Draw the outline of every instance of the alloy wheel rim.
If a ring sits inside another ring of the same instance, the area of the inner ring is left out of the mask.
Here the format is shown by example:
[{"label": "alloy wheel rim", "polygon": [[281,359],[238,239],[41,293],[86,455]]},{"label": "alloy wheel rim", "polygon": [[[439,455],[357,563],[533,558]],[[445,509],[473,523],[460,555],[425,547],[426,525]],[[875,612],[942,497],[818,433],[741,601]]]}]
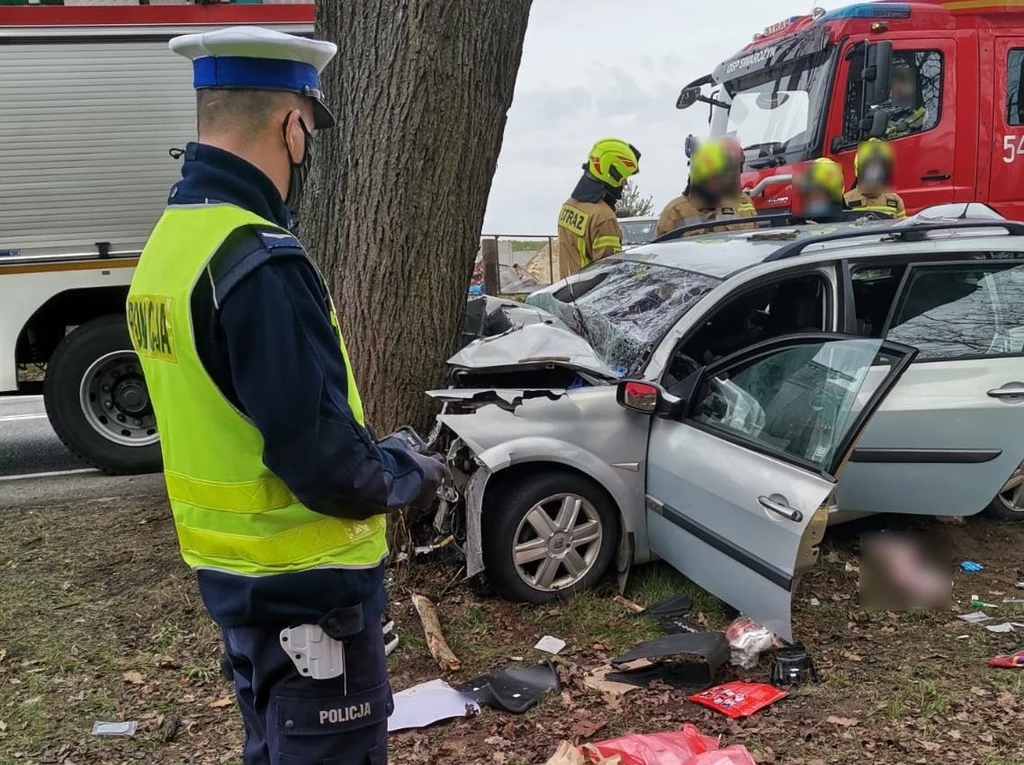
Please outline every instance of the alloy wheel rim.
[{"label": "alloy wheel rim", "polygon": [[513,560],[518,576],[531,588],[546,592],[563,590],[579,583],[592,570],[599,554],[603,538],[603,527],[596,507],[584,497],[570,493],[559,493],[548,497],[534,504],[520,522],[513,537]]}]

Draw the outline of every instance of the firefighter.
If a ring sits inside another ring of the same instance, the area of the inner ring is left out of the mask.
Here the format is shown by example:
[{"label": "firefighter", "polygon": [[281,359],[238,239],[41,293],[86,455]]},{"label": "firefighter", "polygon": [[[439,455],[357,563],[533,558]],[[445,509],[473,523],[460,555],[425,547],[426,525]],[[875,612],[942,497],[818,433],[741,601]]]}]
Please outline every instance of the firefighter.
[{"label": "firefighter", "polygon": [[558,253],[560,278],[566,277],[595,261],[622,250],[621,233],[616,214],[616,206],[630,177],[639,172],[640,152],[630,144],[618,138],[606,138],[595,143],[583,168],[584,172],[570,197],[561,207],[558,219]]},{"label": "firefighter", "polygon": [[[697,144],[690,158],[687,186],[682,195],[670,201],[660,215],[656,229],[657,237],[683,226],[728,218],[742,218],[756,216],[756,211],[749,199],[740,189],[743,154],[738,142],[728,139],[711,138]],[[726,230],[753,228],[753,223],[728,226]]]},{"label": "firefighter", "polygon": [[904,61],[894,63],[891,77],[889,121],[885,134],[887,140],[899,138],[918,132],[922,129],[926,115],[926,109],[918,103],[917,75],[914,67]]},{"label": "firefighter", "polygon": [[801,216],[809,222],[819,223],[836,222],[848,219],[844,198],[844,178],[842,167],[832,159],[823,157],[817,159],[801,170],[795,179],[795,183],[802,205]]},{"label": "firefighter", "polygon": [[181,179],[170,191],[168,205],[143,250],[127,299],[129,331],[141,363],[157,417],[168,493],[183,558],[195,570],[203,603],[222,632],[246,734],[243,755],[244,765],[386,762],[387,717],[393,706],[386,671],[382,626],[386,512],[408,505],[428,502],[447,478],[446,467],[393,436],[377,444],[366,426],[359,392],[327,287],[291,228],[312,160],[314,131],[335,124],[321,98],[319,74],[337,52],[334,44],[255,27],[239,27],[175,37],[170,50],[192,60],[197,99],[198,142],[186,145]]},{"label": "firefighter", "polygon": [[906,218],[905,206],[901,198],[890,186],[893,169],[894,154],[891,147],[886,143],[877,139],[870,139],[860,144],[854,160],[855,183],[852,189],[845,194],[845,202],[850,209],[856,211],[869,211],[899,219]]}]

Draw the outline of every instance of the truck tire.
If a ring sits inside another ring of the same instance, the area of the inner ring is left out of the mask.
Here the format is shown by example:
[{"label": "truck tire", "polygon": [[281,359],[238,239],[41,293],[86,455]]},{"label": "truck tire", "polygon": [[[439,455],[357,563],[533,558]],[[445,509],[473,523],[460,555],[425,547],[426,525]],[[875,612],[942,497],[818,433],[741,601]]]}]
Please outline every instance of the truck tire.
[{"label": "truck tire", "polygon": [[161,469],[161,457],[155,419],[137,355],[132,348],[124,315],[112,315],[93,320],[79,326],[66,335],[49,359],[44,382],[44,401],[49,421],[60,439],[70,450],[85,461],[109,474],[130,474],[156,472]]}]

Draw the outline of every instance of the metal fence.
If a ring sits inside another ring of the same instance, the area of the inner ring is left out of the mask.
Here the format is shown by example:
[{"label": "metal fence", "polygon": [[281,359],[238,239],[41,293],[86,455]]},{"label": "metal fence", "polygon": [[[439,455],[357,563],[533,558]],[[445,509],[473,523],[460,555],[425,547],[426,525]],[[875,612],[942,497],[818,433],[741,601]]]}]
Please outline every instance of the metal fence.
[{"label": "metal fence", "polygon": [[560,279],[557,251],[557,235],[488,234],[481,237],[481,243],[471,287],[473,291],[512,296],[523,296]]}]

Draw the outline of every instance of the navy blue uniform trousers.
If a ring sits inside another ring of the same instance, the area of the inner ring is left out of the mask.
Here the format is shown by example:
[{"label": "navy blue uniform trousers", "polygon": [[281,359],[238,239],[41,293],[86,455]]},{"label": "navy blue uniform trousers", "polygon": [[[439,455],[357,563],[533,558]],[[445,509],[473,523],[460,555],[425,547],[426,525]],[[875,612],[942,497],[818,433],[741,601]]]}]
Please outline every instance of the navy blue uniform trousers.
[{"label": "navy blue uniform trousers", "polygon": [[387,719],[394,707],[387,677],[382,630],[379,620],[374,619],[361,632],[345,640],[345,677],[318,681],[301,675],[280,644],[279,632],[252,627],[223,629],[224,641],[233,672],[238,703],[242,714],[246,736],[243,754],[244,765],[385,765],[387,758]]}]

